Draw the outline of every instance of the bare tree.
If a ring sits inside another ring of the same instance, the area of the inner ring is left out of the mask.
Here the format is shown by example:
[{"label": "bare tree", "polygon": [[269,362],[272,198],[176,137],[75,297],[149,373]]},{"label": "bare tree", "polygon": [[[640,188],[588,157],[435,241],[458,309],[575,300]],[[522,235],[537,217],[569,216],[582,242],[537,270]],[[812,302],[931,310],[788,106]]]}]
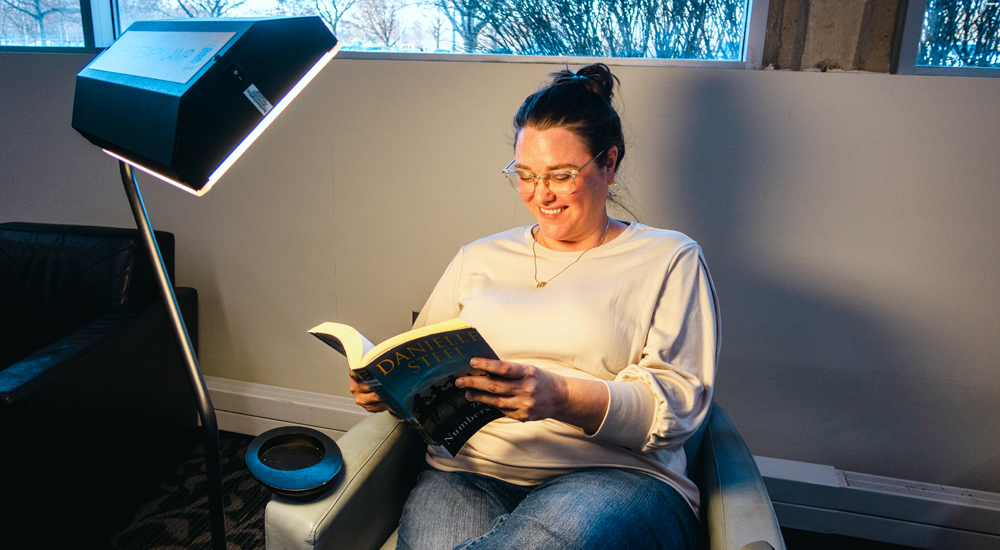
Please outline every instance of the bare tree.
[{"label": "bare tree", "polygon": [[484,16],[491,26],[487,35],[493,42],[493,51],[501,53],[628,57],[662,57],[708,59],[739,59],[746,5],[744,0],[529,0],[483,0]]},{"label": "bare tree", "polygon": [[644,56],[649,33],[648,29],[638,41],[631,38],[635,33],[632,27],[642,28],[648,17],[642,17],[629,11],[629,7],[656,0],[596,0],[585,2],[570,0],[491,0],[488,18],[493,31],[490,35],[495,44],[494,51],[498,52],[540,55],[617,56]]},{"label": "bare tree", "polygon": [[273,7],[263,11],[267,15],[281,17],[318,15],[316,4],[316,0],[274,0]]},{"label": "bare tree", "polygon": [[63,15],[79,14],[79,3],[68,0],[2,0],[3,4],[35,21],[37,25],[40,44],[47,43],[46,19]]},{"label": "bare tree", "polygon": [[399,41],[404,30],[398,13],[406,6],[403,0],[358,0],[354,24],[360,28],[367,39],[390,48],[394,47]]},{"label": "bare tree", "polygon": [[435,43],[435,50],[441,50],[441,40],[445,31],[445,19],[440,10],[434,10],[432,17],[425,16],[425,20],[427,24],[427,28]]},{"label": "bare tree", "polygon": [[573,0],[549,0],[549,7],[556,26],[563,36],[567,55],[592,56],[597,56],[605,54],[604,42],[599,34],[599,14],[602,6],[602,2],[580,2]]},{"label": "bare tree", "polygon": [[612,56],[619,57],[647,57],[650,52],[650,47],[653,29],[657,23],[658,10],[661,3],[657,0],[603,0],[601,14],[602,34],[605,38],[608,53]]},{"label": "bare tree", "polygon": [[187,16],[192,18],[201,17],[222,17],[245,4],[247,0],[176,0],[180,7]]},{"label": "bare tree", "polygon": [[121,18],[121,30],[124,32],[134,21],[161,19],[165,17],[170,18],[181,18],[187,16],[177,4],[168,0],[118,0],[119,11]]},{"label": "bare tree", "polygon": [[412,23],[410,27],[403,32],[402,39],[404,48],[417,47],[423,44],[424,40],[424,30],[419,21],[417,21]]},{"label": "bare tree", "polygon": [[739,59],[746,6],[745,2],[730,0],[663,0],[654,19],[653,40],[656,57],[690,59]]},{"label": "bare tree", "polygon": [[918,62],[925,65],[942,66],[961,66],[988,67],[1000,64],[1000,3],[995,0],[929,0],[927,4],[927,13]]},{"label": "bare tree", "polygon": [[357,2],[357,0],[314,0],[317,13],[328,24],[335,35],[338,35],[338,25],[348,10],[352,8]]},{"label": "bare tree", "polygon": [[480,34],[488,23],[487,15],[491,4],[490,0],[431,0],[430,4],[437,7],[449,21],[452,27],[462,38],[464,51],[470,53],[477,52]]},{"label": "bare tree", "polygon": [[534,55],[567,55],[570,49],[565,40],[566,33],[559,28],[559,19],[553,16],[549,0],[488,0],[488,9],[484,15],[491,27],[490,38],[493,42],[493,52],[504,53]]}]

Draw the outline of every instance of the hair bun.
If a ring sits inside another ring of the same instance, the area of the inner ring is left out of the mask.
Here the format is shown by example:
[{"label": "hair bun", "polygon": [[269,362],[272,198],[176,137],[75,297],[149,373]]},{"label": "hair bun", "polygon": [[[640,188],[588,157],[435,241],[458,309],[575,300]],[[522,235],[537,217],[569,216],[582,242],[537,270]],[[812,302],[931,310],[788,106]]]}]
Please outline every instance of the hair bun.
[{"label": "hair bun", "polygon": [[593,156],[598,156],[614,147],[618,150],[615,167],[616,171],[625,155],[625,144],[620,119],[611,101],[615,87],[621,83],[604,63],[597,63],[583,67],[577,71],[563,70],[550,74],[547,82],[537,91],[526,98],[514,117],[515,153],[517,140],[523,129],[529,127],[542,131],[552,128],[560,128],[575,134],[589,153]]},{"label": "hair bun", "polygon": [[576,84],[584,86],[587,90],[601,97],[610,103],[612,99],[615,85],[618,81],[617,77],[612,74],[608,66],[603,63],[597,63],[581,67],[576,73],[569,70],[561,70],[550,75],[551,81],[550,86],[569,84]]}]

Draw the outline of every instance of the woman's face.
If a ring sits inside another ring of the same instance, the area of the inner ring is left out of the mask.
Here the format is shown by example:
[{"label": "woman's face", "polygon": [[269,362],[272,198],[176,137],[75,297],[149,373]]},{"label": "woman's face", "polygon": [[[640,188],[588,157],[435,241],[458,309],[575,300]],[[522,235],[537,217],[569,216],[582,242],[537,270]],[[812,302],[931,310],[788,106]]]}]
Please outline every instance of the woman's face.
[{"label": "woman's face", "polygon": [[578,174],[575,193],[559,196],[551,193],[542,181],[538,181],[532,194],[518,193],[538,223],[537,241],[548,248],[556,250],[582,250],[599,245],[608,222],[605,205],[609,185],[613,182],[615,161],[619,152],[614,146],[607,153],[607,162],[602,158],[586,165],[594,157],[575,134],[565,129],[557,127],[541,130],[526,126],[518,133],[515,150],[515,168],[540,175],[553,170],[585,169]]}]

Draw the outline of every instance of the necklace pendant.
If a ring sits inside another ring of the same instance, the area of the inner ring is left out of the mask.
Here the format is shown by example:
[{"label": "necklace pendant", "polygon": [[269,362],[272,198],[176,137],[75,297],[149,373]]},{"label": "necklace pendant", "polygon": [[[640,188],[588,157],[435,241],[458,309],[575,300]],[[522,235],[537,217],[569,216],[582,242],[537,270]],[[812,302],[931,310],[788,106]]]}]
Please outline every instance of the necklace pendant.
[{"label": "necklace pendant", "polygon": [[544,281],[540,282],[538,282],[537,286],[536,284],[536,289],[540,289],[546,286],[547,283]]}]

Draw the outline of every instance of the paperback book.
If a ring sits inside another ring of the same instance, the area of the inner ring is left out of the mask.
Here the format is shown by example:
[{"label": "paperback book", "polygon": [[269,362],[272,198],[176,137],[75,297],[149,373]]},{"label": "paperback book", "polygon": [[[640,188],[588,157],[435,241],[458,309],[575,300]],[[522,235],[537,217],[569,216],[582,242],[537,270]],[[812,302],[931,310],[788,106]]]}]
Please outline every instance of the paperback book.
[{"label": "paperback book", "polygon": [[465,399],[465,389],[455,386],[456,379],[463,376],[486,376],[487,372],[471,367],[470,360],[474,357],[497,359],[497,355],[475,328],[457,318],[412,330],[375,345],[349,325],[326,322],[308,331],[345,356],[351,369],[373,390],[395,415],[416,429],[439,454],[453,458],[474,433],[491,421],[504,415],[498,408]]}]

